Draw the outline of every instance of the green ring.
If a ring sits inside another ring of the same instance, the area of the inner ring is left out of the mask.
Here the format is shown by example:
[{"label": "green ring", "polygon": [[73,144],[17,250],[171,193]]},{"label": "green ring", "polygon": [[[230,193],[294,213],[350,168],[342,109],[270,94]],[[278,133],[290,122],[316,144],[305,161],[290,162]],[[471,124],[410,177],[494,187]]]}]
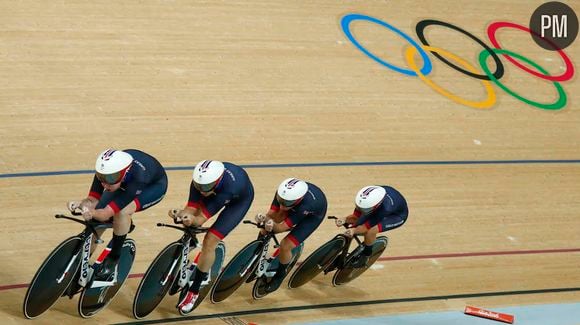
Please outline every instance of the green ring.
[{"label": "green ring", "polygon": [[[541,109],[550,110],[558,110],[566,106],[567,100],[567,96],[563,88],[559,82],[553,81],[553,83],[557,90],[560,98],[555,102],[550,104],[546,104],[533,101],[523,97],[503,85],[498,79],[494,77],[487,65],[486,61],[490,54],[486,49],[479,54],[479,61],[484,71],[489,77],[490,79],[507,93],[513,97],[523,102]],[[535,62],[519,54],[503,49],[490,49],[494,52],[500,54],[507,54],[531,65],[544,74],[549,75],[548,71]]]}]

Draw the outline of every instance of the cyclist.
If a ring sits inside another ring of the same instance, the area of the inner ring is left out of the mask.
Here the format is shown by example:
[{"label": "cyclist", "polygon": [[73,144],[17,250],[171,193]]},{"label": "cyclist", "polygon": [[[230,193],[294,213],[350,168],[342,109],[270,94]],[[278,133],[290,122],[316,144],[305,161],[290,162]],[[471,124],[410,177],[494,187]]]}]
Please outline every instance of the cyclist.
[{"label": "cyclist", "polygon": [[267,284],[265,290],[270,293],[277,290],[283,281],[288,271],[287,267],[293,256],[292,249],[299,245],[313,233],[323,221],[326,214],[327,206],[327,201],[325,196],[321,189],[315,185],[295,178],[288,178],[281,183],[278,188],[270,208],[266,215],[260,214],[256,215],[256,221],[265,225],[264,231],[273,231],[274,233],[289,232],[289,234],[281,241],[278,254],[280,265],[275,274]]},{"label": "cyclist", "polygon": [[254,197],[254,189],[249,177],[244,169],[232,163],[209,160],[203,160],[196,165],[193,173],[193,177],[190,187],[188,202],[184,209],[176,212],[170,211],[170,216],[174,216],[177,221],[182,221],[185,226],[201,226],[223,208],[216,220],[204,237],[202,249],[193,278],[193,282],[187,293],[177,307],[184,313],[190,313],[199,295],[200,286],[210,277],[208,273],[215,260],[215,251],[217,244],[227,236],[243,219],[250,207]]},{"label": "cyclist", "polygon": [[86,220],[94,219],[98,221],[113,223],[113,231],[112,248],[95,275],[98,280],[105,281],[113,281],[121,251],[124,241],[132,225],[131,217],[136,212],[145,210],[161,201],[167,190],[168,182],[166,173],[159,161],[152,156],[139,150],[132,149],[122,150],[108,149],[98,154],[95,166],[95,175],[87,198],[80,201],[72,201],[67,204],[70,211],[81,211]]},{"label": "cyclist", "polygon": [[353,226],[346,231],[345,235],[351,237],[355,235],[364,235],[364,250],[353,263],[353,267],[358,268],[366,266],[369,259],[372,254],[372,247],[378,233],[383,232],[397,228],[401,226],[406,222],[408,215],[408,208],[407,203],[402,194],[392,187],[386,186],[373,186],[364,186],[355,196],[355,209],[353,213],[343,218],[339,218],[335,221],[337,226],[341,226],[346,223]]}]

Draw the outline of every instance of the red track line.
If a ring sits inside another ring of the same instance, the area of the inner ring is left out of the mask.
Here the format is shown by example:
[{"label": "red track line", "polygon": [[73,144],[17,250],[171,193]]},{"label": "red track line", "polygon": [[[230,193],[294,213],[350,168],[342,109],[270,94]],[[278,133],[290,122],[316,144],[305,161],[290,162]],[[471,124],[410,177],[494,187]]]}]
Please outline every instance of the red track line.
[{"label": "red track line", "polygon": [[463,257],[490,256],[507,255],[515,255],[536,254],[557,253],[576,252],[580,252],[580,248],[572,248],[568,249],[558,249],[536,250],[507,251],[483,252],[459,253],[440,254],[426,255],[401,256],[391,257],[385,257],[379,258],[380,261],[393,260],[403,260],[426,259],[446,258]]},{"label": "red track line", "polygon": [[[480,252],[462,253],[437,254],[427,255],[398,256],[392,257],[385,257],[379,258],[379,261],[405,260],[428,259],[444,258],[467,257],[487,256],[510,255],[540,254],[576,252],[580,252],[580,248],[569,248],[567,249],[557,249],[535,250],[505,251]],[[14,284],[12,285],[8,285],[0,286],[0,291],[29,287],[28,284]],[[145,274],[141,273],[137,273],[128,275],[129,278],[140,278]]]},{"label": "red track line", "polygon": [[28,284],[13,284],[15,285],[10,285],[0,286],[0,291],[5,290],[13,289],[24,288],[28,287]]}]

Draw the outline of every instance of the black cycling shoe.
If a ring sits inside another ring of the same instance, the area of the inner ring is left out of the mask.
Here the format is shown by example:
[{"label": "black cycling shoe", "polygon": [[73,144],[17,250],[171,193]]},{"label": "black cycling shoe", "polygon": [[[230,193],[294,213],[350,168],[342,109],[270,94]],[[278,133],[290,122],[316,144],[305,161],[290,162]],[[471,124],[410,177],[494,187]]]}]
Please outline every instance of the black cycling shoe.
[{"label": "black cycling shoe", "polygon": [[109,282],[114,280],[116,270],[118,262],[118,260],[116,260],[109,258],[105,258],[105,259],[100,266],[95,275],[95,280],[101,281],[105,281]]},{"label": "black cycling shoe", "polygon": [[284,279],[284,277],[278,277],[274,276],[266,285],[265,287],[265,291],[268,293],[271,293],[277,290],[281,285]]},{"label": "black cycling shoe", "polygon": [[355,259],[351,264],[352,267],[355,268],[359,268],[366,267],[369,260],[369,256],[363,255],[365,254],[360,254],[359,256],[355,258]]}]

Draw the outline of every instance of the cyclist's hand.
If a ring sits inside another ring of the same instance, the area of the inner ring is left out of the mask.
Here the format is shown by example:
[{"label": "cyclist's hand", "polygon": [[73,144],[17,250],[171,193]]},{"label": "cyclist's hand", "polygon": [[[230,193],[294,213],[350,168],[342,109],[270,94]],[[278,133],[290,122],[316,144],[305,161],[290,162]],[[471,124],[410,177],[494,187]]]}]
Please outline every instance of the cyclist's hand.
[{"label": "cyclist's hand", "polygon": [[180,221],[186,226],[190,226],[192,225],[194,221],[194,217],[193,214],[190,213],[185,210],[181,210],[177,212],[175,220]]},{"label": "cyclist's hand", "polygon": [[67,201],[67,206],[68,210],[72,213],[81,213],[83,212],[79,210],[81,205],[81,201],[69,201],[68,203]]},{"label": "cyclist's hand", "polygon": [[82,207],[82,214],[83,218],[87,221],[90,221],[93,217],[92,212],[94,212],[90,209],[86,207]]},{"label": "cyclist's hand", "polygon": [[350,238],[351,238],[355,235],[354,231],[355,233],[355,228],[349,228],[351,229],[347,229],[344,233],[344,235]]},{"label": "cyclist's hand", "polygon": [[339,227],[343,226],[346,222],[346,220],[342,218],[336,218],[335,221],[336,226]]},{"label": "cyclist's hand", "polygon": [[174,222],[178,222],[182,220],[177,220],[177,216],[180,210],[176,209],[172,209],[168,211],[168,216],[174,220]]},{"label": "cyclist's hand", "polygon": [[260,224],[265,222],[267,217],[266,216],[266,215],[259,213],[255,215],[255,221],[259,224]]},{"label": "cyclist's hand", "polygon": [[93,202],[89,199],[86,198],[80,201],[71,201],[67,202],[67,207],[70,212],[74,214],[82,214],[84,208],[93,209],[96,203]]},{"label": "cyclist's hand", "polygon": [[272,219],[268,219],[265,223],[264,225],[264,229],[268,232],[271,232],[273,229],[274,225],[274,221]]},{"label": "cyclist's hand", "polygon": [[183,225],[188,227],[194,224],[193,216],[189,214],[185,215],[181,218]]}]

